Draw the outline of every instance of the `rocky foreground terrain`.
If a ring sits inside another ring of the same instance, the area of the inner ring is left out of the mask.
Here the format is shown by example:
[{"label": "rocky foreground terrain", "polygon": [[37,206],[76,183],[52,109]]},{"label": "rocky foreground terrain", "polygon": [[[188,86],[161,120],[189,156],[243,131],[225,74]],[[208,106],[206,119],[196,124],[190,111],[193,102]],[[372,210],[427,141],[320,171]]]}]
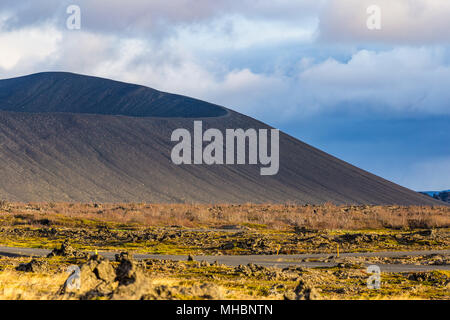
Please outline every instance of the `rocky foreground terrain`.
[{"label": "rocky foreground terrain", "polygon": [[137,253],[161,254],[208,255],[266,255],[312,253],[335,253],[338,247],[341,252],[360,252],[393,250],[397,251],[441,249],[448,249],[450,245],[450,229],[398,231],[400,230],[353,231],[327,230],[319,231],[315,230],[299,229],[280,231],[274,230],[240,229],[220,230],[214,229],[207,230],[181,229],[174,227],[159,227],[140,230],[120,230],[103,227],[88,229],[75,228],[37,227],[0,227],[0,245],[16,247],[31,247],[52,248],[66,239],[71,239],[77,249],[93,251],[97,249],[106,250],[132,250]]},{"label": "rocky foreground terrain", "polygon": [[[148,259],[140,261],[134,260],[131,254],[125,252],[117,254],[114,261],[110,261],[97,254],[89,255],[75,249],[66,242],[60,248],[56,248],[48,257],[36,259],[4,257],[0,259],[0,298],[7,299],[240,299],[280,299],[295,300],[330,299],[449,299],[450,275],[448,271],[391,273],[382,273],[380,289],[368,289],[367,284],[369,276],[361,266],[359,261],[343,261],[333,268],[308,269],[299,267],[271,268],[252,264],[233,267],[189,259],[177,262],[173,261]],[[434,261],[448,261],[448,257],[433,257]],[[415,261],[429,261],[428,257],[417,257]],[[79,273],[74,272],[73,266],[78,266]]]},{"label": "rocky foreground terrain", "polygon": [[[449,256],[445,253],[432,253],[397,256],[346,256],[342,253],[360,252],[449,250],[450,246],[450,212],[448,207],[312,206],[278,205],[234,205],[222,206],[121,204],[85,204],[33,203],[25,204],[4,202],[0,207],[0,246],[6,247],[47,249],[44,257],[32,257],[4,252],[0,255],[0,298],[5,299],[440,299],[449,299]],[[432,267],[435,271],[381,272],[381,289],[369,289],[367,268],[369,264]],[[225,265],[206,258],[213,255],[217,257],[276,257],[283,255],[284,263],[278,266],[265,266],[255,263],[237,265],[229,264]],[[178,255],[180,261],[143,258],[132,258],[139,254]],[[291,265],[295,254],[320,253],[324,256],[305,258]],[[303,267],[298,263],[322,263],[320,267]],[[80,288],[74,287],[71,279],[79,274]],[[115,259],[105,259],[107,252],[117,252]]]}]

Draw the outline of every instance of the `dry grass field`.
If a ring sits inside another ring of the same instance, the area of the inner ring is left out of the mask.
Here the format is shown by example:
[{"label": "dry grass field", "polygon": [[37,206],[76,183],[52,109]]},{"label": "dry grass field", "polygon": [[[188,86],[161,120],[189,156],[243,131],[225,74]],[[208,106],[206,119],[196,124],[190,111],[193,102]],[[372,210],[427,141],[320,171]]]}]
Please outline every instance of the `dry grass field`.
[{"label": "dry grass field", "polygon": [[408,206],[339,206],[328,204],[318,206],[314,205],[246,204],[241,205],[161,204],[110,204],[50,203],[12,203],[0,201],[0,221],[1,225],[18,224],[22,221],[32,225],[41,225],[43,220],[48,220],[50,224],[65,226],[77,225],[86,221],[92,221],[133,226],[152,227],[176,225],[189,228],[200,227],[218,227],[228,224],[244,225],[259,224],[271,229],[280,230],[296,226],[319,230],[343,229],[348,230],[389,228],[394,229],[441,228],[450,228],[450,207]]}]

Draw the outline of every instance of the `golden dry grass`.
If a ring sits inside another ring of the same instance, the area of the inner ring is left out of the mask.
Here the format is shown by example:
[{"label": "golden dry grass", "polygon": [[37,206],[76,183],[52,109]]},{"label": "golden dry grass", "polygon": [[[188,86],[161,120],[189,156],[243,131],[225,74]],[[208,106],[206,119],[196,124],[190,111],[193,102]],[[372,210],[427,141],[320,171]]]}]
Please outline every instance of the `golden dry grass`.
[{"label": "golden dry grass", "polygon": [[[167,269],[163,263],[156,267],[148,267],[146,284],[149,289],[160,286],[188,288],[194,285],[207,283],[212,284],[221,292],[221,298],[234,300],[239,299],[251,300],[256,299],[267,299],[274,300],[283,299],[284,294],[293,290],[298,284],[298,277],[306,281],[318,290],[322,299],[334,300],[340,299],[403,300],[436,299],[443,300],[449,300],[448,290],[449,286],[438,281],[439,277],[448,279],[448,272],[442,271],[427,272],[433,275],[435,280],[423,282],[411,280],[408,273],[383,273],[381,289],[371,290],[366,287],[367,273],[361,269],[344,269],[349,276],[343,278],[339,276],[341,269],[337,268],[326,268],[310,269],[299,274],[284,274],[278,269],[278,279],[271,279],[274,269],[270,268],[250,275],[237,274],[233,267],[220,266],[198,267],[196,262],[179,262]],[[29,273],[14,271],[9,266],[6,270],[0,271],[0,300],[44,300],[77,299],[77,296],[65,296],[58,293],[60,288],[68,277],[64,267],[57,269],[53,268],[44,273]],[[176,299],[199,299],[195,297],[179,295]],[[282,289],[273,289],[281,284]]]},{"label": "golden dry grass", "polygon": [[47,274],[49,273],[27,273],[9,270],[7,271],[0,272],[0,300],[48,300],[55,299],[55,294],[67,278],[67,274],[63,273]]},{"label": "golden dry grass", "polygon": [[229,224],[244,225],[261,225],[271,229],[283,229],[287,227],[298,226],[314,229],[343,229],[352,230],[390,228],[398,229],[431,228],[450,227],[450,207],[400,206],[338,206],[327,204],[319,206],[307,205],[306,206],[273,204],[213,205],[189,204],[97,204],[67,203],[10,203],[2,201],[0,205],[0,224],[6,225],[17,224],[42,225],[47,219],[53,225],[72,225],[86,220],[148,227],[153,226],[160,226],[177,225],[187,227],[217,227]]}]

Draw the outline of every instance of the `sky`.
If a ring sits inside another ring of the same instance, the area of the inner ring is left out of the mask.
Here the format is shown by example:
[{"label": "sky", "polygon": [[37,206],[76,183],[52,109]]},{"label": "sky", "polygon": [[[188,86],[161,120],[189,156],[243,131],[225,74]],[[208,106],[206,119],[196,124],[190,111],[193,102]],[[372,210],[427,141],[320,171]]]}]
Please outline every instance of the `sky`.
[{"label": "sky", "polygon": [[[0,80],[45,71],[66,71],[97,76],[145,85],[160,90],[187,95],[222,105],[259,119],[335,156],[394,182],[418,191],[449,189],[450,183],[450,0],[249,0],[232,1],[226,0],[21,0],[1,0],[0,5]],[[67,28],[67,21],[74,11],[66,12],[70,4],[80,7],[80,29]]]}]

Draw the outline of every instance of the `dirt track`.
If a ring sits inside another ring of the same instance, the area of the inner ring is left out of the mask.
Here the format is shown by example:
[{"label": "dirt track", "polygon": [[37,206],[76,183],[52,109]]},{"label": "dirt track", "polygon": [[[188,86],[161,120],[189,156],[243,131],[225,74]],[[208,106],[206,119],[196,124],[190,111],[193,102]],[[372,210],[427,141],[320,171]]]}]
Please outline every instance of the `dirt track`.
[{"label": "dirt track", "polygon": [[[323,267],[330,267],[337,266],[339,261],[335,260],[330,254],[298,254],[294,255],[250,255],[240,256],[222,255],[194,256],[193,258],[198,261],[206,261],[210,263],[217,261],[218,263],[230,266],[246,265],[250,263],[258,265],[277,267],[298,266],[310,268]],[[426,251],[381,252],[353,253],[344,253],[340,254],[340,258],[353,257],[391,257],[416,256],[437,254],[450,255],[450,250],[428,250]],[[436,270],[450,270],[450,265],[426,265],[404,264],[378,264],[382,272],[412,272]],[[0,256],[8,256],[12,257],[23,256],[45,256],[52,251],[46,249],[24,248],[0,247]],[[187,260],[187,256],[179,255],[135,254],[134,258],[138,260],[149,259],[174,260],[176,261]],[[314,258],[325,258],[330,257],[330,262],[304,262],[303,259]],[[98,252],[102,255],[109,259],[114,259],[116,252]]]}]

